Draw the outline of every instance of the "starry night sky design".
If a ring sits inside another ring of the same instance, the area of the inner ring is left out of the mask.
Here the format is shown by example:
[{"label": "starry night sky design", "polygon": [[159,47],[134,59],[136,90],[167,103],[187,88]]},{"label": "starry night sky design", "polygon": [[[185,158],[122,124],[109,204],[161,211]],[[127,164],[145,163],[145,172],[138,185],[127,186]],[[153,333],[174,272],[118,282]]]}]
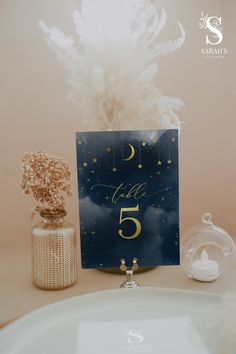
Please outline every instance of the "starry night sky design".
[{"label": "starry night sky design", "polygon": [[[119,267],[121,258],[125,259],[128,266],[132,265],[133,258],[137,258],[140,266],[179,265],[179,198],[178,175],[178,130],[171,129],[170,130],[138,131],[78,132],[76,136],[80,224],[82,268],[102,268]],[[141,226],[141,233],[135,238],[130,238],[137,230],[137,224],[131,220],[125,220],[120,223],[120,218],[136,218]],[[135,194],[133,187],[141,184],[144,189]],[[128,211],[121,213],[121,208],[136,208],[136,211]],[[116,189],[121,185],[121,189],[114,195]],[[121,238],[120,230],[126,238]]]}]

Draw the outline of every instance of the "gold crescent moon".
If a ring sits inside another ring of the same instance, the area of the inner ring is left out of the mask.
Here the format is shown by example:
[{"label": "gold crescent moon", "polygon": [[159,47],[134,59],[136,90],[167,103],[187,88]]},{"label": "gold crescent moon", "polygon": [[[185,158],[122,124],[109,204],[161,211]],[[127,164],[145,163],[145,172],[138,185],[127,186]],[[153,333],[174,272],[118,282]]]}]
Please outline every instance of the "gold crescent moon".
[{"label": "gold crescent moon", "polygon": [[128,144],[131,149],[131,153],[129,157],[125,159],[123,159],[123,161],[127,161],[131,160],[134,156],[135,155],[135,151],[134,147],[130,144]]}]

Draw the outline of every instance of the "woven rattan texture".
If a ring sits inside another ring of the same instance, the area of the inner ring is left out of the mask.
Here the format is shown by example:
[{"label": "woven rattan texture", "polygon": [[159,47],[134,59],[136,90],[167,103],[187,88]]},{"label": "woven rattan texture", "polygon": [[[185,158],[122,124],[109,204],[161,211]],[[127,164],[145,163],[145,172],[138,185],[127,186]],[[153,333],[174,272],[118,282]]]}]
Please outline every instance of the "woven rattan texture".
[{"label": "woven rattan texture", "polygon": [[77,276],[76,247],[76,234],[62,234],[60,235],[52,233],[46,236],[32,236],[32,281],[37,287],[54,290],[68,287],[74,284]]}]

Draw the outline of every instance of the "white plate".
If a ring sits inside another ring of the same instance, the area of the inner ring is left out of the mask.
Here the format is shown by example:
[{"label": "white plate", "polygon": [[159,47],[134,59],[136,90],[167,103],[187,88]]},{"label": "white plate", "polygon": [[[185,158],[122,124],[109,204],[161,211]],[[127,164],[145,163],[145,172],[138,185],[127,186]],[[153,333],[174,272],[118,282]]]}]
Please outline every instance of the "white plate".
[{"label": "white plate", "polygon": [[151,320],[161,318],[189,316],[194,322],[209,304],[220,302],[220,297],[215,295],[172,289],[144,288],[136,289],[119,289],[89,294],[72,298],[49,305],[33,312],[23,317],[7,327],[0,332],[0,354],[82,354],[78,348],[78,332],[79,325],[86,323],[124,321],[128,321]]}]

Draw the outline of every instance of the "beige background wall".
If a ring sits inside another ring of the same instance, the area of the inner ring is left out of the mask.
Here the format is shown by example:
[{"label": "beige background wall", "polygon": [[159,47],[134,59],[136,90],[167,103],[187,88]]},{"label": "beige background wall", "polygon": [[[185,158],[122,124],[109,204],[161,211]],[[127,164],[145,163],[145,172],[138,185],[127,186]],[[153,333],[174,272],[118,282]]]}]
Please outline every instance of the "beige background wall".
[{"label": "beige background wall", "polygon": [[[217,223],[236,236],[235,198],[236,194],[235,189],[236,174],[235,161],[236,142],[235,135],[235,95],[236,91],[235,76],[235,30],[236,8],[234,0],[163,0],[162,2],[168,14],[168,21],[162,35],[163,39],[175,38],[177,31],[176,21],[180,20],[187,33],[186,41],[182,49],[169,56],[160,58],[159,63],[158,85],[165,94],[183,99],[186,107],[180,118],[186,122],[182,129],[180,161],[181,167],[180,181],[181,201],[181,226],[182,232],[198,220],[201,214],[207,211],[211,211]],[[1,217],[0,238],[0,246],[8,248],[13,247],[29,247],[31,222],[30,211],[33,206],[33,201],[22,194],[19,187],[20,175],[20,159],[25,151],[45,150],[53,154],[61,156],[71,164],[74,178],[74,197],[68,200],[68,218],[78,226],[74,132],[79,130],[98,128],[93,125],[93,117],[88,117],[87,125],[80,121],[78,108],[66,99],[67,86],[63,69],[56,61],[54,54],[48,49],[36,24],[39,19],[43,19],[49,24],[56,25],[68,33],[74,34],[71,15],[78,2],[74,0],[0,0],[0,7],[0,153],[1,170],[0,213]],[[204,44],[205,37],[197,27],[201,10],[209,14],[223,17],[224,35],[224,45],[229,51],[228,57],[221,59],[203,59],[200,54],[200,49]]]}]

